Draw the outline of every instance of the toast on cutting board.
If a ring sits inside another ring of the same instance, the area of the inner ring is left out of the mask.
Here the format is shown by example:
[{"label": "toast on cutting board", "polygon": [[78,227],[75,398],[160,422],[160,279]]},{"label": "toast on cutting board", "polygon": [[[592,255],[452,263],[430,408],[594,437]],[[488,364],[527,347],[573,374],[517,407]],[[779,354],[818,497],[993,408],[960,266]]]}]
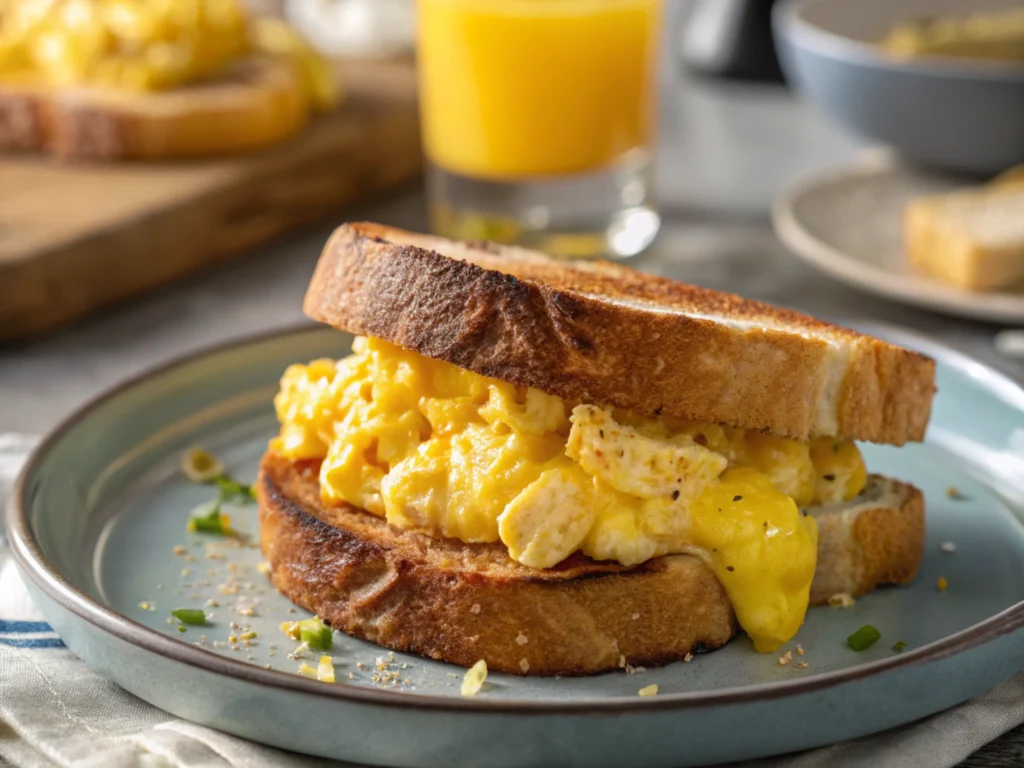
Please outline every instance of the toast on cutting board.
[{"label": "toast on cutting board", "polygon": [[137,93],[89,88],[66,89],[52,86],[0,82],[0,151],[45,151],[64,158],[100,160],[148,160],[225,155],[274,144],[295,135],[310,119],[311,109],[294,68],[279,58],[253,56],[236,62],[218,78],[167,91]]},{"label": "toast on cutting board", "polygon": [[325,62],[294,29],[280,19],[251,17],[239,0],[156,0],[146,3],[124,3],[113,0],[54,0],[48,3],[21,3],[14,0],[0,0],[0,151],[46,151],[63,158],[149,160],[198,157],[239,152],[277,143],[299,132],[315,110],[330,110],[338,99],[337,85]]}]

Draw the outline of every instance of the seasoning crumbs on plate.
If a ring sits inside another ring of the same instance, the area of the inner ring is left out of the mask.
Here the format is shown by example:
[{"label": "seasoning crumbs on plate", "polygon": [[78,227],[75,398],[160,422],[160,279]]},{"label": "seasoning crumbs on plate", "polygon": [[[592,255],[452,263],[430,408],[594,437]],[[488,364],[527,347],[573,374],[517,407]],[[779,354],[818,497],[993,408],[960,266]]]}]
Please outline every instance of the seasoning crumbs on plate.
[{"label": "seasoning crumbs on plate", "polygon": [[846,592],[841,592],[832,595],[828,599],[828,606],[835,608],[849,608],[855,606],[855,601],[852,595]]},{"label": "seasoning crumbs on plate", "polygon": [[465,674],[460,689],[461,695],[465,697],[473,697],[478,693],[486,680],[488,671],[486,661],[482,659],[476,662]]}]

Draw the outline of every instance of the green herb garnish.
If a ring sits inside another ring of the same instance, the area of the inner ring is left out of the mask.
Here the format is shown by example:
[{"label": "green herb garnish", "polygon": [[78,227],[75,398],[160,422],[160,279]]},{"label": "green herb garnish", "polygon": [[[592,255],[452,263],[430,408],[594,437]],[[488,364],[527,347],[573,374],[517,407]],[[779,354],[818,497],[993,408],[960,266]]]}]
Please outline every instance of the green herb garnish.
[{"label": "green herb garnish", "polygon": [[864,625],[846,639],[852,649],[858,652],[864,651],[871,646],[881,638],[881,634],[878,629],[870,625]]},{"label": "green herb garnish", "polygon": [[176,609],[170,613],[183,624],[199,626],[207,623],[205,612],[200,609]]},{"label": "green herb garnish", "polygon": [[325,625],[319,617],[312,617],[314,618],[303,620],[296,623],[300,634],[299,641],[307,643],[311,649],[318,650],[330,650],[333,645],[333,633],[331,628]]},{"label": "green herb garnish", "polygon": [[226,474],[221,474],[213,480],[220,492],[220,500],[223,502],[235,502],[243,504],[250,504],[255,498],[255,494],[252,486],[240,483]]},{"label": "green herb garnish", "polygon": [[192,532],[205,533],[220,535],[227,535],[231,533],[230,522],[230,516],[221,512],[219,499],[214,500],[200,505],[193,510],[188,523],[187,529]]},{"label": "green herb garnish", "polygon": [[899,640],[892,646],[892,650],[896,652],[902,652],[906,648],[908,644],[903,640]]}]

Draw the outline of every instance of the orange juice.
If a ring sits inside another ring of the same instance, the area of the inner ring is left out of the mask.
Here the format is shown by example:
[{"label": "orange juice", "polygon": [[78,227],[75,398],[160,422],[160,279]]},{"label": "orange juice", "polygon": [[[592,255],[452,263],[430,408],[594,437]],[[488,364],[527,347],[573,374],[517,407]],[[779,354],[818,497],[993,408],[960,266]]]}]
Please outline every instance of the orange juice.
[{"label": "orange juice", "polygon": [[419,0],[419,59],[422,120],[425,149],[432,162],[449,172],[482,179],[511,180],[587,172],[609,167],[633,149],[651,147],[654,127],[654,102],[661,0]]}]

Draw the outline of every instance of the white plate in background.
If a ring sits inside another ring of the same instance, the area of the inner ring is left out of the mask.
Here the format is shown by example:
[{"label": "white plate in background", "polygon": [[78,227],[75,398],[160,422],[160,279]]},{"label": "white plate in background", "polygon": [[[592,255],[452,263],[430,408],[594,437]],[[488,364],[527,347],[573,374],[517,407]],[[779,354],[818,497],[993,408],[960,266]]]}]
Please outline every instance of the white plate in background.
[{"label": "white plate in background", "polygon": [[903,253],[902,214],[907,203],[918,196],[939,193],[974,183],[902,167],[885,154],[845,167],[831,170],[802,180],[782,196],[773,208],[773,223],[777,235],[797,256],[831,277],[871,293],[941,313],[995,322],[1024,323],[1024,289],[1008,292],[973,292],[946,285],[913,270]]}]

